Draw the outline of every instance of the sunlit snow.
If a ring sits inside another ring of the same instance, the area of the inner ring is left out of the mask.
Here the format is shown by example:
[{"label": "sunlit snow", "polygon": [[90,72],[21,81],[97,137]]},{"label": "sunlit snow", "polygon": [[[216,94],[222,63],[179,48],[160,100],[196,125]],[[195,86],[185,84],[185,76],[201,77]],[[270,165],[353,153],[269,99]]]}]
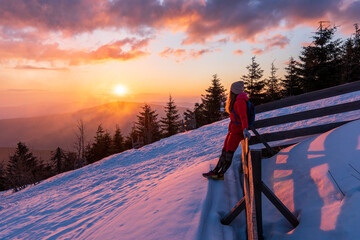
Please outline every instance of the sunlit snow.
[{"label": "sunlit snow", "polygon": [[[0,239],[122,239],[126,240],[141,239],[204,239],[210,240],[233,239],[245,239],[244,213],[240,214],[230,226],[221,225],[220,220],[242,197],[238,170],[240,161],[241,151],[237,151],[232,165],[225,177],[225,181],[208,181],[200,175],[212,168],[217,162],[227,130],[228,119],[188,132],[175,135],[139,149],[126,151],[80,169],[59,175],[15,193],[8,191],[0,193]],[[360,235],[358,224],[360,219],[360,174],[353,169],[360,171],[360,119],[285,149],[271,159],[263,159],[263,180],[295,215],[299,218],[300,224],[295,230],[267,199],[263,195],[263,217],[264,235],[266,239],[357,239]],[[351,96],[346,99],[351,102],[355,96]],[[277,116],[276,110],[271,116]]]}]

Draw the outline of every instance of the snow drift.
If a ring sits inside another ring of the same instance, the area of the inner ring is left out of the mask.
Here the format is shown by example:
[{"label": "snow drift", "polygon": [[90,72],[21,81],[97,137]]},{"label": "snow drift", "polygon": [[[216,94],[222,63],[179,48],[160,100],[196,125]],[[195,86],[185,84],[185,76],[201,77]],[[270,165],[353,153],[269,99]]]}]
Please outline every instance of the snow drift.
[{"label": "snow drift", "polygon": [[[236,152],[233,163],[223,181],[208,181],[202,177],[200,173],[207,171],[216,164],[227,131],[228,119],[190,132],[182,133],[136,150],[130,150],[104,159],[96,163],[77,170],[61,174],[16,193],[10,191],[0,192],[0,239],[128,239],[243,239],[245,230],[243,213],[229,226],[220,225],[220,218],[234,206],[242,197],[238,170],[241,152]],[[360,216],[360,172],[360,126],[360,119],[285,149],[272,158],[263,160],[263,180],[285,204],[288,208],[299,216],[300,225],[294,230],[286,219],[263,197],[264,234],[267,239],[357,239],[360,235],[360,230],[357,226]]]}]

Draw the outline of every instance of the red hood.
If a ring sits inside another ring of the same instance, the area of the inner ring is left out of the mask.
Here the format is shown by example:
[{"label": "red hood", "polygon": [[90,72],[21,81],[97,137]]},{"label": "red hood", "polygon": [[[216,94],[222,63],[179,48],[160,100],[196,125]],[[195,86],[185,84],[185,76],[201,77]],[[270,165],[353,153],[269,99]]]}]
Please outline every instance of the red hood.
[{"label": "red hood", "polygon": [[245,92],[238,94],[236,101],[237,100],[242,99],[246,101],[250,100],[249,99],[246,93]]}]

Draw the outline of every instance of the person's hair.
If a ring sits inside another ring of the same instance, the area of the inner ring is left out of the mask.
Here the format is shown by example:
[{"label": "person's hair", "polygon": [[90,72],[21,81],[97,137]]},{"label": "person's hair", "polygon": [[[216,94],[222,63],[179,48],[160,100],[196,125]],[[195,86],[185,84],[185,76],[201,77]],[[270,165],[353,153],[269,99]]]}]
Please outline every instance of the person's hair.
[{"label": "person's hair", "polygon": [[230,90],[227,100],[225,110],[226,108],[226,112],[230,114],[234,106],[235,100],[236,102],[237,95],[238,94],[236,94],[231,91]]}]

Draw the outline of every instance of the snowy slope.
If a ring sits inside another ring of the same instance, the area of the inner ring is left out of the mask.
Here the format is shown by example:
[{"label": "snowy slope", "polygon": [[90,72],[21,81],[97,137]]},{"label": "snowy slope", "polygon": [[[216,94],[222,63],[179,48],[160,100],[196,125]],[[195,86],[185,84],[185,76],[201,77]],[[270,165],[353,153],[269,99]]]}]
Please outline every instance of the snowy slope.
[{"label": "snowy slope", "polygon": [[[222,226],[218,220],[242,198],[238,170],[241,152],[236,152],[234,162],[225,177],[225,181],[215,182],[202,178],[201,173],[207,171],[216,164],[227,131],[228,119],[186,133],[182,133],[136,150],[130,150],[120,154],[114,155],[86,167],[59,175],[16,193],[9,191],[0,193],[0,239],[146,239],[244,239],[244,214],[240,215],[230,226]],[[300,225],[294,230],[267,200],[263,199],[264,223],[264,232],[267,239],[356,239],[360,234],[360,230],[355,228],[360,219],[360,175],[349,164],[360,171],[360,121],[358,120],[284,150],[279,154],[270,159],[263,160],[263,169],[264,181],[291,210],[300,215]],[[360,93],[340,97],[340,101],[352,101],[360,97]],[[324,104],[333,100],[325,100],[325,102],[297,106],[298,109]],[[330,171],[345,194],[344,198],[327,171]],[[290,112],[295,109],[281,109],[277,112]],[[351,118],[360,116],[356,113],[351,113]],[[334,120],[341,121],[343,116],[338,117]]]},{"label": "snowy slope", "polygon": [[201,177],[201,172],[209,170],[209,160],[216,161],[224,139],[228,122],[226,120],[189,132],[180,134],[160,141],[137,150],[132,150],[109,157],[99,162],[74,171],[62,174],[14,194],[9,191],[1,194],[0,213],[0,239],[63,239],[67,238],[88,239],[162,239],[184,239],[185,235],[193,239],[196,234],[201,214],[202,204],[206,196],[208,182]]}]

